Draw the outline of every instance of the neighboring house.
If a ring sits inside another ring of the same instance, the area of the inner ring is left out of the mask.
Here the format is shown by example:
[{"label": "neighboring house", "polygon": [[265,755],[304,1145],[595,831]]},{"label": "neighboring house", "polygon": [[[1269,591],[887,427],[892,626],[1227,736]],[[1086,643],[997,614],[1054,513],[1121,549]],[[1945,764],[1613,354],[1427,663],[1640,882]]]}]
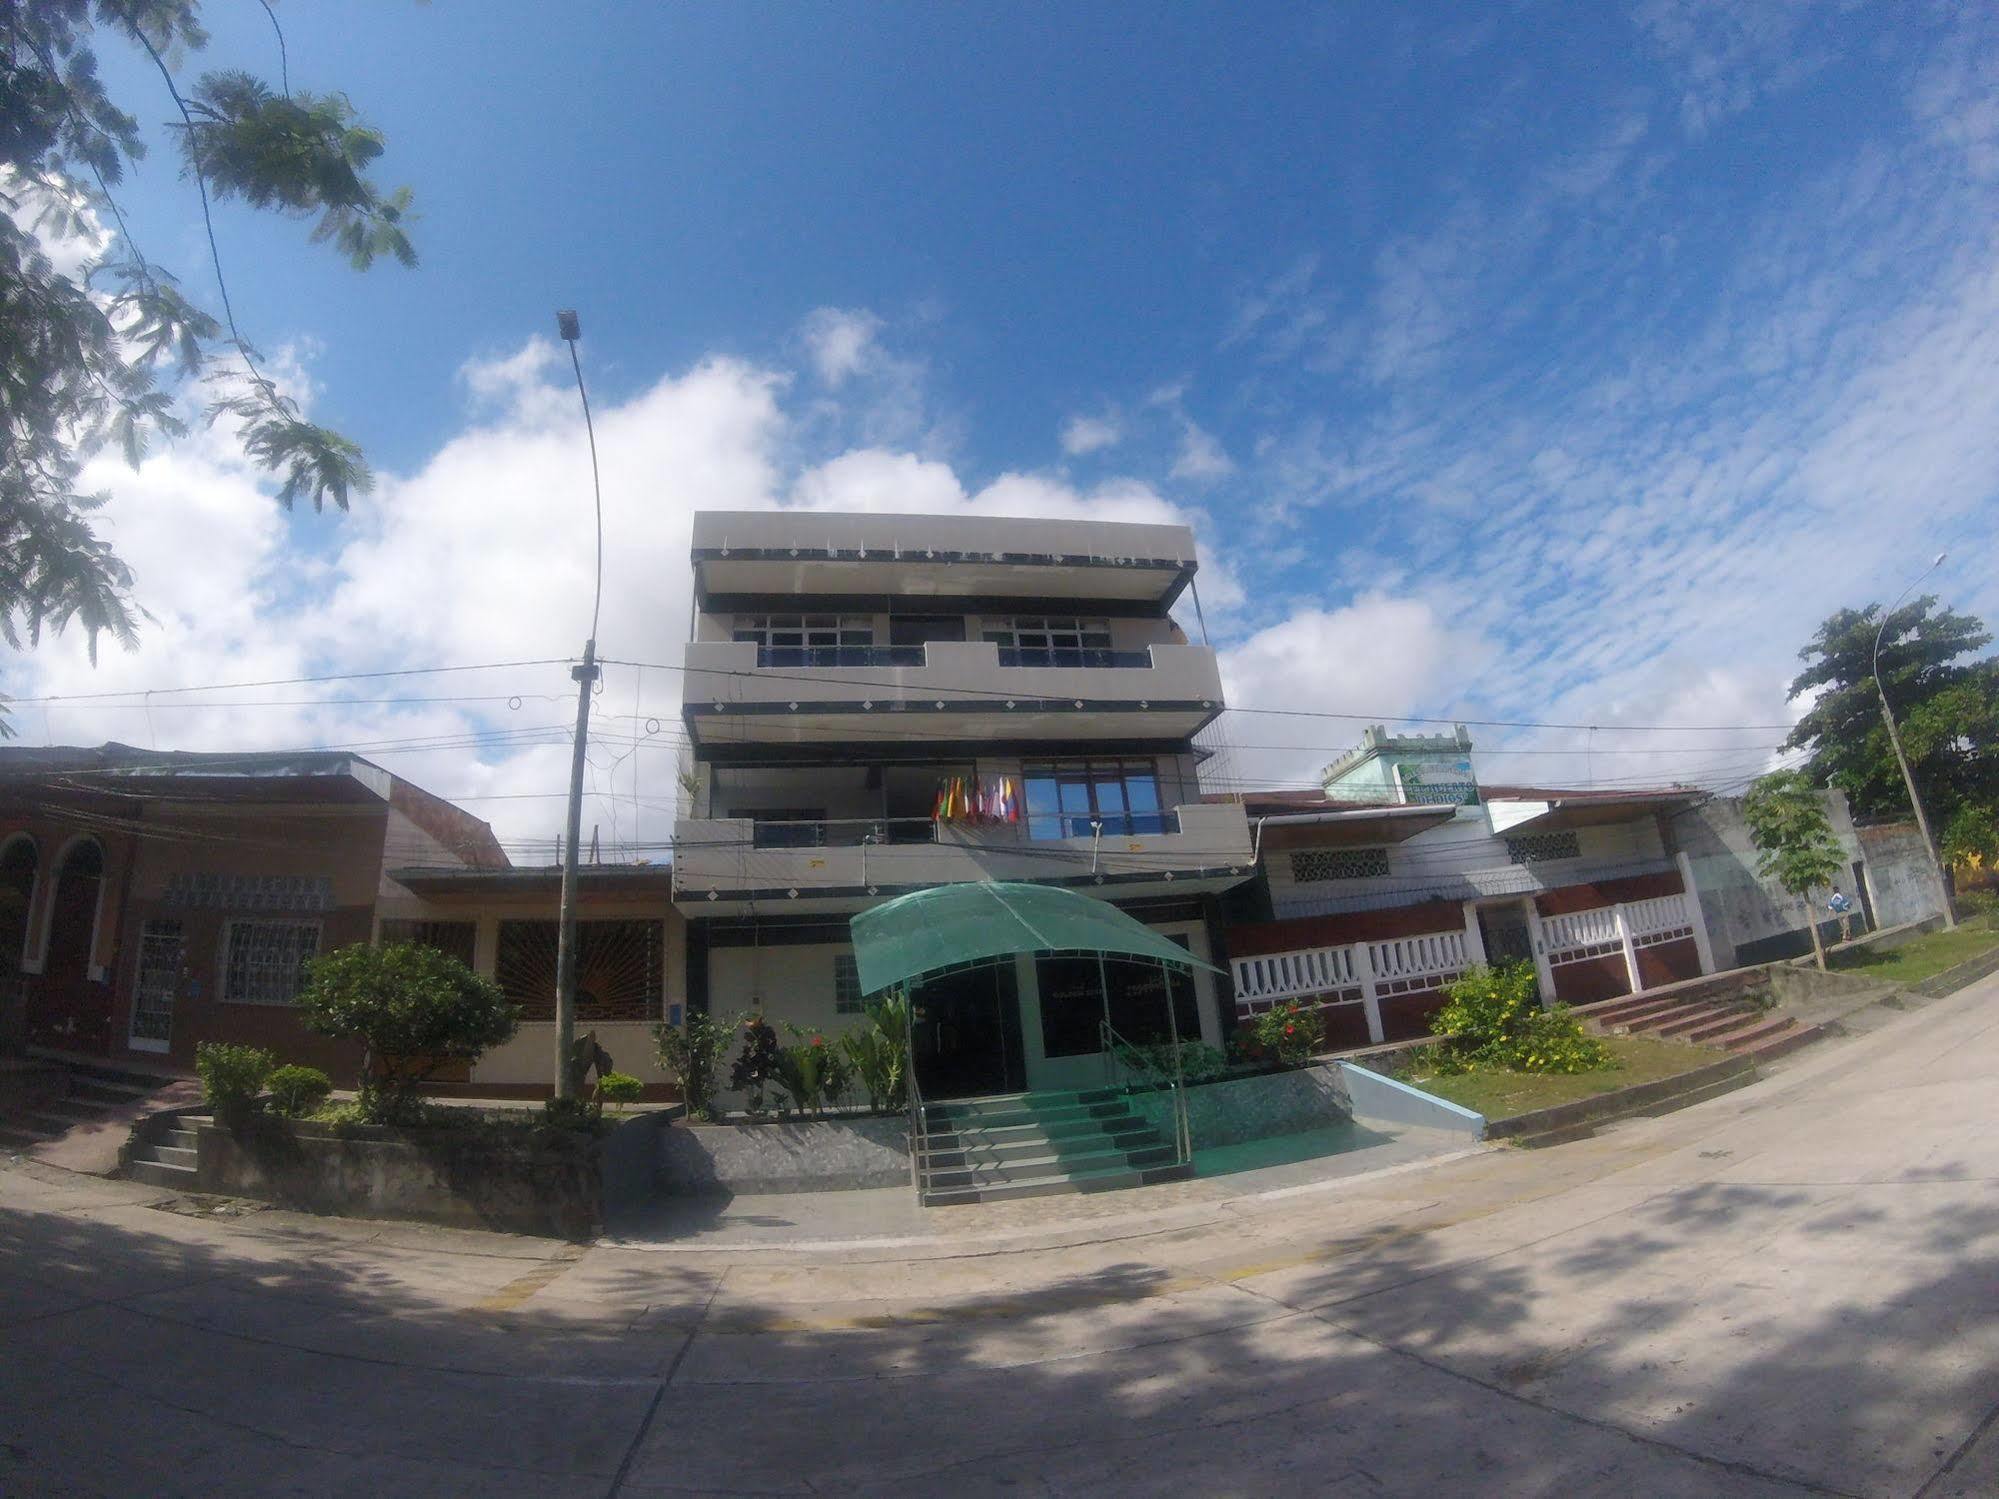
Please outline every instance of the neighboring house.
[{"label": "neighboring house", "polygon": [[290,1010],[306,961],[318,952],[371,938],[388,865],[411,863],[477,868],[505,867],[505,855],[485,823],[364,759],[347,753],[161,753],[108,744],[95,748],[0,748],[0,1032],[9,1041],[104,1057],[137,1056],[190,1068],[198,1041],[223,1039],[269,1046],[288,1059],[317,1063],[350,1080],[359,1059],[349,1048],[306,1033]]},{"label": "neighboring house", "polygon": [[[1475,962],[1532,961],[1545,997],[1582,1004],[1723,969],[1809,952],[1811,940],[1798,902],[1755,874],[1757,857],[1736,799],[1683,787],[1630,790],[1537,788],[1477,782],[1469,733],[1461,725],[1452,734],[1398,736],[1370,727],[1358,748],[1327,768],[1323,791],[1243,794],[1258,850],[1257,877],[1228,896],[1226,940],[1240,1020],[1293,997],[1323,1006],[1328,1038],[1335,1045],[1357,1046],[1422,1036],[1449,983]],[[1911,830],[1853,830],[1842,796],[1832,791],[1826,809],[1850,861],[1865,925],[1898,923],[1933,913],[1935,897],[1912,873],[1921,850]]]},{"label": "neighboring house", "polygon": [[[1067,521],[789,513],[701,513],[694,518],[695,623],[684,661],[684,722],[691,747],[674,841],[673,900],[686,920],[687,1001],[726,1020],[755,1009],[772,1021],[837,1032],[862,1014],[847,925],[855,911],[913,890],[956,881],[996,879],[1061,883],[1114,903],[1208,959],[1214,950],[1218,894],[1250,875],[1250,836],[1242,807],[1201,800],[1193,739],[1224,707],[1216,654],[1173,623],[1198,566],[1191,532],[1181,527]],[[916,1048],[923,1077],[939,1095],[1087,1085],[1101,1078],[1099,975],[1059,956],[979,969],[928,985],[917,998]],[[1181,1029],[1219,1045],[1230,1025],[1226,1000],[1205,971],[1174,986]],[[1165,1018],[1159,969],[1112,964],[1110,1012]]]}]

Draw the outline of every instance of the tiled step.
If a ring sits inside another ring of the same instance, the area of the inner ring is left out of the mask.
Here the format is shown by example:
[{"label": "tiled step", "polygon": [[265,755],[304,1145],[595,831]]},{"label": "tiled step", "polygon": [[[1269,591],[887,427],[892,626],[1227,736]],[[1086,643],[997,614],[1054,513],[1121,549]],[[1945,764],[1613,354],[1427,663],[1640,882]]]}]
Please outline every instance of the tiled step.
[{"label": "tiled step", "polygon": [[1140,1170],[1120,1169],[1022,1179],[1001,1184],[945,1188],[925,1193],[924,1201],[930,1206],[994,1201],[1070,1193],[1086,1193],[1121,1189],[1186,1178],[1192,1175],[1191,1165],[1164,1165]]},{"label": "tiled step", "polygon": [[127,1179],[150,1185],[179,1190],[193,1190],[196,1180],[196,1172],[192,1166],[180,1166],[157,1161],[135,1160],[127,1167]]},{"label": "tiled step", "polygon": [[1718,1044],[1718,1039],[1761,1023],[1772,1017],[1771,1012],[1753,1008],[1740,1008],[1684,1033],[1684,1039],[1701,1044]]},{"label": "tiled step", "polygon": [[1760,1062],[1772,1060],[1810,1044],[1828,1033],[1828,1027],[1821,1025],[1801,1026],[1794,1025],[1764,1038],[1732,1045],[1730,1049],[1740,1054],[1752,1056]]},{"label": "tiled step", "polygon": [[1748,1012],[1731,1005],[1714,1003],[1684,1006],[1678,1013],[1651,1017],[1632,1027],[1633,1032],[1669,1037],[1697,1031],[1718,1021],[1740,1021],[1748,1017]]},{"label": "tiled step", "polygon": [[1586,1008],[1580,1012],[1588,1019],[1607,1028],[1622,1025],[1633,1019],[1657,1012],[1669,1012],[1687,1003],[1701,1003],[1677,997],[1660,998],[1655,996],[1641,995]]},{"label": "tiled step", "polygon": [[112,1081],[99,1078],[72,1075],[70,1095],[72,1099],[93,1101],[108,1107],[123,1105],[145,1097],[162,1085],[158,1082],[135,1083]]},{"label": "tiled step", "polygon": [[192,1170],[197,1166],[198,1154],[197,1149],[163,1144],[148,1144],[138,1148],[133,1158],[133,1164],[152,1162],[167,1164]]},{"label": "tiled step", "polygon": [[25,1110],[11,1116],[9,1122],[19,1127],[41,1131],[48,1137],[60,1136],[83,1121],[69,1114],[56,1112],[54,1105],[46,1105],[36,1109]]},{"label": "tiled step", "polygon": [[927,1137],[919,1156],[925,1165],[952,1166],[971,1164],[1003,1164],[1009,1161],[1097,1153],[1105,1149],[1143,1147],[1158,1133],[1146,1122],[1133,1120],[1124,1128],[1069,1134],[1054,1138],[1024,1134],[1019,1138],[995,1141],[976,1136]]},{"label": "tiled step", "polygon": [[1779,1016],[1750,1020],[1740,1027],[1711,1038],[1709,1044],[1734,1052],[1752,1049],[1767,1041],[1786,1035],[1798,1028],[1793,1017]]},{"label": "tiled step", "polygon": [[924,1178],[927,1191],[934,1196],[937,1192],[969,1187],[1002,1187],[1024,1182],[1060,1178],[1083,1179],[1114,1171],[1136,1171],[1173,1163],[1174,1150],[1163,1142],[1139,1150],[1108,1149],[1079,1156],[1028,1158],[999,1165],[927,1168]]},{"label": "tiled step", "polygon": [[52,1101],[44,1106],[41,1112],[51,1116],[67,1117],[75,1122],[99,1122],[109,1114],[110,1106],[100,1101],[72,1096]]},{"label": "tiled step", "polygon": [[924,1109],[925,1127],[931,1131],[983,1130],[1019,1126],[1049,1125],[1074,1121],[1088,1122],[1116,1116],[1125,1111],[1122,1103],[1113,1099],[1103,1101],[1017,1104],[977,1114],[942,1112],[934,1106]]}]

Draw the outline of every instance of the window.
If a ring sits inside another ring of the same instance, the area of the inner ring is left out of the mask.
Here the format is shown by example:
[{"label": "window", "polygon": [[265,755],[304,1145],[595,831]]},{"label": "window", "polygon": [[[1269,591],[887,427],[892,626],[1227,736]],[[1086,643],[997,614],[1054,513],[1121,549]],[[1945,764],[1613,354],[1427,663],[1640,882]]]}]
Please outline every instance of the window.
[{"label": "window", "polygon": [[794,808],[790,809],[753,809],[744,814],[753,821],[753,846],[761,848],[818,847],[826,842],[825,809]]},{"label": "window", "polygon": [[835,1013],[841,1015],[857,1015],[865,1012],[864,998],[861,992],[855,955],[851,952],[843,952],[834,956],[834,979]]},{"label": "window", "polygon": [[1014,667],[1114,665],[1109,621],[1064,617],[1018,617],[986,626],[983,639],[1000,647],[1002,664]]},{"label": "window", "polygon": [[1101,821],[1103,834],[1117,836],[1174,831],[1171,815],[1162,811],[1156,766],[1152,760],[1103,760],[1027,762],[1023,772],[1029,838],[1042,839],[1092,836],[1095,822]]},{"label": "window", "polygon": [[1517,865],[1560,859],[1575,859],[1581,857],[1578,833],[1573,830],[1528,834],[1505,838],[1505,842],[1510,862]]},{"label": "window", "polygon": [[870,616],[808,615],[760,615],[738,617],[731,636],[735,641],[756,643],[759,647],[759,665],[773,667],[839,664],[842,649],[871,647],[874,643],[874,626]]},{"label": "window", "polygon": [[[576,1020],[586,1024],[614,1021],[659,1020],[664,997],[664,929],[661,921],[637,919],[592,919],[577,923]],[[510,1000],[521,1006],[524,1021],[553,1020],[559,928],[556,920],[524,919],[499,922],[494,977]]]},{"label": "window", "polygon": [[1312,850],[1296,852],[1291,856],[1293,879],[1299,883],[1352,879],[1384,878],[1390,875],[1386,848]]},{"label": "window", "polygon": [[290,1005],[303,985],[306,964],[317,954],[320,931],[319,922],[252,919],[238,919],[227,922],[222,1000],[232,1003],[274,1005]]}]

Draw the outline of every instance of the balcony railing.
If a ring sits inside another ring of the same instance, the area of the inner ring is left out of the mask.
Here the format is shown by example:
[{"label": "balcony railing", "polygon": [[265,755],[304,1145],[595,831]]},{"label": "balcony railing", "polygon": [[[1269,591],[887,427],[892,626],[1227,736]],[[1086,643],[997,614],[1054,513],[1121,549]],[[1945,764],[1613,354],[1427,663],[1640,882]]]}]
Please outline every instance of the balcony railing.
[{"label": "balcony railing", "polygon": [[759,668],[920,667],[926,664],[925,648],[921,645],[873,646],[758,647],[757,664]]},{"label": "balcony railing", "polygon": [[997,649],[1001,668],[1132,669],[1151,669],[1153,662],[1150,652],[1145,650],[1125,651],[1096,648],[1022,648],[1001,646]]},{"label": "balcony railing", "polygon": [[764,849],[835,847],[850,848],[868,844],[908,844],[936,842],[936,822],[930,818],[878,818],[874,819],[832,819],[826,820],[754,819],[753,847]]}]

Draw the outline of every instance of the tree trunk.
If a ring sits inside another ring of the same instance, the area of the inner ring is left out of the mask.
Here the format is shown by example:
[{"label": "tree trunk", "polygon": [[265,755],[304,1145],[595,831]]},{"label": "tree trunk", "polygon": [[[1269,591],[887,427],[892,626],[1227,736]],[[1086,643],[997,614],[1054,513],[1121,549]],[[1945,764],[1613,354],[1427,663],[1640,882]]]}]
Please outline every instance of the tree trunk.
[{"label": "tree trunk", "polygon": [[1810,896],[1801,896],[1801,901],[1806,917],[1817,967],[1822,972],[1827,971],[1827,964],[1821,936]]}]

